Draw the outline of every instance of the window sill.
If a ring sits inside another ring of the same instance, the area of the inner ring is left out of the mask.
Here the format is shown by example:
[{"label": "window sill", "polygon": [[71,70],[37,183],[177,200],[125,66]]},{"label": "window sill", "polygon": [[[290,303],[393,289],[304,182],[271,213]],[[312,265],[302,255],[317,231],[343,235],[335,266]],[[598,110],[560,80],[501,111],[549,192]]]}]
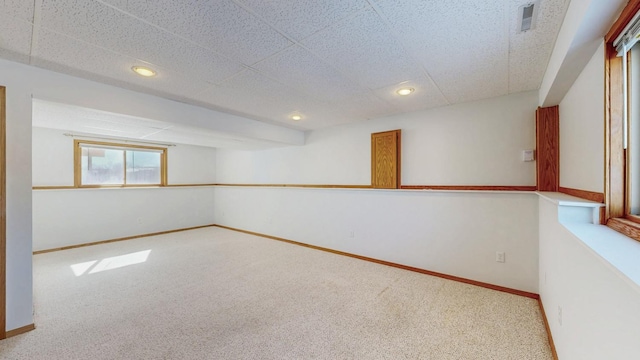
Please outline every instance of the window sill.
[{"label": "window sill", "polygon": [[640,224],[630,220],[622,218],[613,218],[608,220],[607,225],[610,228],[620,233],[637,241],[640,241]]},{"label": "window sill", "polygon": [[[608,268],[633,287],[636,291],[640,292],[640,267],[637,262],[640,257],[640,243],[608,226],[600,225],[599,217],[600,209],[604,207],[604,204],[583,199],[561,193],[539,192],[540,197],[556,205],[558,209],[557,221],[575,237],[579,244],[583,246]],[[619,220],[633,222],[623,219],[609,219],[610,223]],[[640,229],[640,224],[635,225]]]},{"label": "window sill", "polygon": [[623,279],[634,287],[640,293],[640,266],[638,266],[638,259],[640,259],[640,243],[607,226],[591,224],[571,223],[563,223],[562,225],[578,238],[583,245],[585,246],[602,261],[604,265],[608,267],[616,273]]}]

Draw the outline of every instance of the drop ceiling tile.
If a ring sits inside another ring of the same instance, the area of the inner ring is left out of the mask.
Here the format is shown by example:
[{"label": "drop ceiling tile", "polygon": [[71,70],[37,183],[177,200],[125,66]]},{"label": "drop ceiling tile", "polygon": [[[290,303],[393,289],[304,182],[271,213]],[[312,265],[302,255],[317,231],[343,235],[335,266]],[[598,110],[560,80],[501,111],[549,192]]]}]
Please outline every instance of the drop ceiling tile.
[{"label": "drop ceiling tile", "polygon": [[33,23],[34,9],[34,1],[20,0],[4,0],[1,4],[2,4],[1,11],[6,17],[11,18],[17,19]]},{"label": "drop ceiling tile", "polygon": [[33,27],[30,23],[10,16],[8,14],[2,13],[0,16],[0,57],[10,60],[19,62],[28,63],[31,49],[31,42]]},{"label": "drop ceiling tile", "polygon": [[[413,81],[409,81],[399,84],[375,90],[374,93],[380,98],[391,104],[398,109],[404,112],[416,111],[434,107],[448,105],[447,101],[434,83],[425,76]],[[397,90],[406,87],[413,88],[415,92],[406,96],[401,96],[397,94]]]},{"label": "drop ceiling tile", "polygon": [[534,30],[518,33],[518,23],[519,15],[518,8],[528,2],[521,0],[510,0],[509,19],[509,23],[510,45],[511,49],[527,48],[552,45],[554,44],[569,4],[569,0],[545,0],[539,2],[539,10]]},{"label": "drop ceiling tile", "polygon": [[175,99],[185,97],[199,92],[210,85],[206,82],[168,69],[157,68],[158,75],[151,78],[145,78],[135,75],[131,70],[132,66],[141,63],[138,60],[108,51],[44,29],[40,29],[38,45],[33,52],[38,55],[32,59],[34,65],[80,77],[87,78],[94,81],[105,82],[134,90],[165,96],[169,94]]},{"label": "drop ceiling tile", "polygon": [[377,14],[370,7],[348,20],[325,29],[306,39],[302,43],[315,54],[341,70],[342,72],[350,75],[363,86],[373,89],[387,86],[418,77],[422,72],[419,66],[408,55],[401,44],[389,34],[389,30]]},{"label": "drop ceiling tile", "polygon": [[92,1],[69,0],[65,1],[51,0],[44,0],[42,12],[42,26],[46,28],[112,51],[142,60],[146,62],[183,73],[212,82],[220,81],[242,70],[241,64],[230,60],[212,51],[186,41],[161,29],[140,21],[113,8],[98,2]]},{"label": "drop ceiling tile", "polygon": [[349,16],[350,14],[363,9],[367,6],[367,1],[363,0],[295,0],[275,1],[253,0],[238,0],[237,2],[242,3],[264,18],[271,25],[298,41]]},{"label": "drop ceiling tile", "polygon": [[246,71],[218,85],[213,86],[197,95],[195,99],[222,109],[227,109],[239,114],[245,114],[255,118],[274,121],[287,121],[290,114],[302,108],[301,100],[303,96],[296,90],[283,85],[252,70]]},{"label": "drop ceiling tile", "polygon": [[508,92],[508,50],[509,42],[505,19],[508,4],[501,1],[492,2],[488,1],[460,0],[455,2],[410,0],[401,2],[390,0],[377,0],[376,4],[384,18],[388,20],[404,45],[420,62],[443,92],[450,102],[459,102],[503,95]]},{"label": "drop ceiling tile", "polygon": [[138,17],[208,48],[212,49],[239,62],[249,65],[267,57],[293,44],[279,33],[232,1],[228,0],[207,1],[195,0],[178,1],[172,0],[129,0],[124,5],[122,1],[106,0],[114,5]]},{"label": "drop ceiling tile", "polygon": [[533,90],[539,89],[541,83],[551,54],[554,42],[537,47],[521,48],[516,51],[512,51],[509,60],[509,69],[510,73],[509,80],[509,89],[510,93]]},{"label": "drop ceiling tile", "polygon": [[361,120],[372,119],[385,116],[399,112],[398,108],[381,98],[376,96],[370,91],[368,91],[350,98],[334,103],[334,107],[339,110],[345,115],[355,120]]},{"label": "drop ceiling tile", "polygon": [[252,67],[269,76],[277,79],[281,82],[293,88],[298,89],[315,98],[325,101],[335,101],[353,96],[366,90],[345,77],[333,68],[316,57],[300,46],[293,46],[272,57],[260,62]]}]

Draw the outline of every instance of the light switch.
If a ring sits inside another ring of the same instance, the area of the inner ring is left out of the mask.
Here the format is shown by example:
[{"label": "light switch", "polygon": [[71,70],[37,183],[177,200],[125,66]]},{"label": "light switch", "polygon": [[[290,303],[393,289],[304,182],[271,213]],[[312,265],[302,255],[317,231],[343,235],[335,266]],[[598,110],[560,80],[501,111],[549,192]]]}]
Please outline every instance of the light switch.
[{"label": "light switch", "polygon": [[534,161],[534,150],[523,150],[522,154],[524,163],[525,162],[529,162]]}]

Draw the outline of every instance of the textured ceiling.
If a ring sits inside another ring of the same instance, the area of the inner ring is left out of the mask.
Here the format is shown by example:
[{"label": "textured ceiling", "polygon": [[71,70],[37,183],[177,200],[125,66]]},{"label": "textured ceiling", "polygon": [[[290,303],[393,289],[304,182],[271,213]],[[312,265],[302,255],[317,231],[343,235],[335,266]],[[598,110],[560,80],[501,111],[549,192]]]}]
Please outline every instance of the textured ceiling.
[{"label": "textured ceiling", "polygon": [[[536,28],[524,33],[517,33],[518,8],[530,0],[145,0],[0,0],[0,57],[201,106],[241,115],[258,120],[300,129],[315,129],[394,114],[538,89],[570,0],[540,0]],[[132,73],[131,66],[147,64],[159,73],[155,78],[142,78]],[[403,85],[416,88],[412,96],[400,97],[394,92]],[[293,122],[288,118],[295,113],[303,114],[303,121]]]}]

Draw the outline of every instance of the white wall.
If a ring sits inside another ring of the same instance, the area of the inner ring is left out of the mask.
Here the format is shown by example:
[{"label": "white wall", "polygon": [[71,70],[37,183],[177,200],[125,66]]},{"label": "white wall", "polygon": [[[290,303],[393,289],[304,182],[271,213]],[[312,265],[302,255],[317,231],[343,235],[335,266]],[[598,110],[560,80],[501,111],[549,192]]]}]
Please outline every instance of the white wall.
[{"label": "white wall", "polygon": [[604,59],[604,43],[601,44],[597,51],[593,56],[568,92],[560,104],[560,186],[565,187],[604,193]]},{"label": "white wall", "polygon": [[[411,266],[537,293],[537,200],[534,194],[508,193],[476,193],[334,190],[330,189],[318,190],[282,188],[217,187],[215,197],[216,223]],[[299,184],[370,184],[370,137],[373,132],[402,129],[402,184],[410,185],[535,185],[535,162],[522,162],[522,150],[534,148],[537,91],[507,96],[308,132],[306,146],[254,151],[218,150],[216,158],[218,183]],[[495,263],[496,251],[506,251],[507,263]]]},{"label": "white wall", "polygon": [[216,182],[216,149],[207,147],[178,144],[174,147],[168,147],[168,184],[172,185],[185,184],[212,184]]},{"label": "white wall", "polygon": [[6,330],[11,330],[33,323],[32,314],[32,205],[31,182],[31,91],[20,79],[8,75],[0,68],[0,85],[7,87],[6,129],[6,163],[7,183],[6,188],[7,196],[6,219],[7,223],[6,234],[6,275],[7,279],[6,292]]},{"label": "white wall", "polygon": [[[107,189],[33,190],[33,247],[35,251],[110,239],[211,224],[213,223],[213,212],[212,207],[214,192],[212,187],[186,188]],[[60,130],[33,127],[33,186],[72,186],[74,182],[73,153],[74,139],[63,135],[64,131]],[[168,148],[168,184],[210,184],[215,182],[215,149],[211,148],[178,144]]]},{"label": "white wall", "polygon": [[34,251],[105,240],[184,228],[214,224],[213,211],[214,187],[178,187],[171,188],[86,189],[60,190],[33,190],[33,247]]},{"label": "white wall", "polygon": [[33,127],[32,132],[32,182],[33,186],[74,186],[74,156],[73,139],[62,135],[64,132],[59,130]]},{"label": "white wall", "polygon": [[[217,224],[243,229],[342,251],[530,292],[538,292],[537,195],[533,193],[451,192],[405,191],[244,187],[216,187],[214,205]],[[496,251],[506,252],[506,263],[496,263]]]},{"label": "white wall", "polygon": [[[549,323],[559,358],[565,360],[636,359],[640,358],[640,294],[640,285],[633,283],[565,227],[559,220],[559,214],[563,209],[541,197],[539,205],[540,234],[540,281],[539,290]],[[604,234],[599,236],[599,242],[627,241],[634,243],[631,239],[613,239],[612,236],[624,237],[618,234],[606,235],[611,230],[603,226],[591,225],[593,231],[601,230]],[[559,319],[559,307],[562,307],[562,324]],[[635,243],[630,245],[640,249],[640,244]],[[611,251],[610,246],[603,246]]]},{"label": "white wall", "polygon": [[402,183],[406,185],[535,185],[535,162],[522,162],[522,150],[535,148],[535,122],[534,117],[538,99],[537,92],[527,92],[508,96],[400,115],[387,118],[308,132],[305,147],[289,147],[257,151],[219,150],[217,156],[218,183],[239,183],[370,184],[370,133],[396,129],[402,129]]},{"label": "white wall", "polygon": [[[74,186],[73,150],[74,138],[63,135],[66,131],[37,127],[33,127],[33,186]],[[211,184],[216,182],[216,149],[207,147],[178,144],[167,148],[168,158],[168,184],[172,185],[187,184]]]}]

